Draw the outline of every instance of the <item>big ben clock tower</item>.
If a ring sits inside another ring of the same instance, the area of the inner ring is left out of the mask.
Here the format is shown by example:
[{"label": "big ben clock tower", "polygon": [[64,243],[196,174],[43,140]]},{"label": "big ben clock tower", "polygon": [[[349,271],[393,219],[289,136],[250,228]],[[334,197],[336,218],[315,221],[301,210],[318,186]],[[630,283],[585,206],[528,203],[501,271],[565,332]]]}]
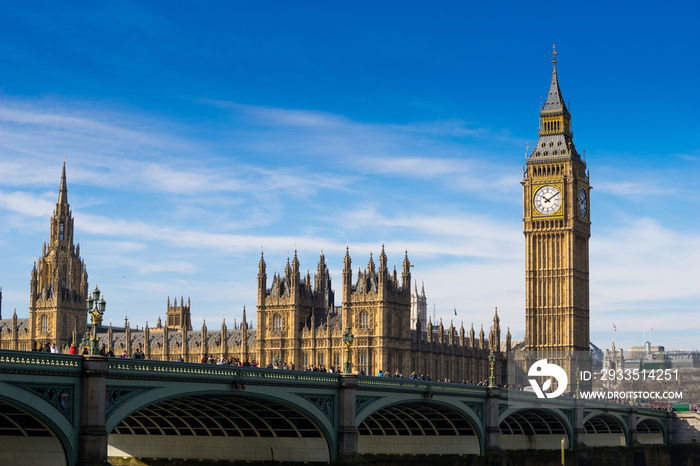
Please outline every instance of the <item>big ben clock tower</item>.
[{"label": "big ben clock tower", "polygon": [[524,204],[523,226],[526,244],[526,350],[536,352],[538,358],[550,357],[564,367],[569,377],[569,383],[576,384],[576,371],[580,364],[571,360],[575,352],[589,352],[589,291],[590,185],[585,163],[574,146],[570,114],[563,100],[558,81],[556,54],[554,50],[552,79],[547,98],[540,111],[538,143],[527,156],[523,180]]}]

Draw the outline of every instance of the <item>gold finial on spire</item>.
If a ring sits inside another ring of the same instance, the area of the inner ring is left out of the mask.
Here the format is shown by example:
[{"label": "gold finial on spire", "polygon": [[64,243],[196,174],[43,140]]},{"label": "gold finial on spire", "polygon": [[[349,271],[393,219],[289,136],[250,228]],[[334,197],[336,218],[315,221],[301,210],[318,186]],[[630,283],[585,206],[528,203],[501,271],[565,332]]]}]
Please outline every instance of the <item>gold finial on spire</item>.
[{"label": "gold finial on spire", "polygon": [[553,58],[553,64],[557,65],[556,64],[557,62],[556,57],[557,53],[555,49],[555,44],[553,44],[553,50],[552,54]]}]

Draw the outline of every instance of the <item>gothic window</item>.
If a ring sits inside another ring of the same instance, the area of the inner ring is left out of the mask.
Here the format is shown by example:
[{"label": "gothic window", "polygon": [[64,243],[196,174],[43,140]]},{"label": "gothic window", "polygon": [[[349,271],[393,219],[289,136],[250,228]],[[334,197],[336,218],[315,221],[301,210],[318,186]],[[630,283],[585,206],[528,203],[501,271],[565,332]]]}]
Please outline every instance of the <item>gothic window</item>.
[{"label": "gothic window", "polygon": [[279,314],[275,314],[273,317],[273,331],[282,331],[282,318]]},{"label": "gothic window", "polygon": [[324,355],[323,354],[319,354],[318,357],[318,364],[320,365],[324,365],[325,363],[324,359]]},{"label": "gothic window", "polygon": [[333,365],[337,367],[341,366],[340,365],[340,354],[338,353],[334,353],[333,356]]},{"label": "gothic window", "polygon": [[62,240],[64,239],[64,223],[60,223],[59,228],[59,239]]},{"label": "gothic window", "polygon": [[308,365],[309,367],[309,358],[308,354],[304,353],[303,358],[303,365],[305,369]]},{"label": "gothic window", "polygon": [[358,370],[362,371],[365,375],[372,375],[368,373],[369,368],[368,355],[366,352],[360,352],[358,355]]},{"label": "gothic window", "polygon": [[67,318],[64,314],[62,321],[62,326],[61,333],[63,337],[66,337],[67,335],[68,327]]},{"label": "gothic window", "polygon": [[40,332],[44,333],[48,333],[49,322],[48,317],[47,315],[43,315],[41,316],[40,325]]},{"label": "gothic window", "polygon": [[360,313],[359,320],[359,326],[361,329],[365,329],[369,328],[369,315],[367,311],[363,311]]}]

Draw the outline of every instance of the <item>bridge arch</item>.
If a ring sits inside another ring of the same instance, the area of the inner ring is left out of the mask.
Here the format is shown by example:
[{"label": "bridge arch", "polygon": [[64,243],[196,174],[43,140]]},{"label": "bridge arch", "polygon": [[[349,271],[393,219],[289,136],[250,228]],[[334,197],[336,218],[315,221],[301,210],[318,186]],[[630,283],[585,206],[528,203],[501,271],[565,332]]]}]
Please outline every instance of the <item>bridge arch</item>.
[{"label": "bridge arch", "polygon": [[619,415],[611,413],[591,413],[583,418],[584,430],[584,445],[595,447],[626,446],[628,444],[629,434],[626,422]]},{"label": "bridge arch", "polygon": [[571,444],[573,428],[570,421],[564,413],[558,410],[541,408],[535,409],[511,408],[504,411],[499,415],[500,443],[501,449],[506,450],[536,449],[540,450],[557,449],[561,448],[561,439],[566,438],[569,446]]},{"label": "bridge arch", "polygon": [[637,421],[637,441],[642,444],[665,444],[667,439],[667,432],[664,424],[658,419],[647,417],[639,417]]},{"label": "bridge arch", "polygon": [[[0,383],[0,438],[0,463],[41,465],[72,464],[76,461],[77,447],[77,431],[67,418],[46,400],[26,389],[7,383]],[[74,410],[73,415],[78,415]]]},{"label": "bridge arch", "polygon": [[482,423],[474,411],[462,403],[449,399],[425,399],[424,394],[401,394],[403,396],[381,397],[364,406],[360,406],[356,422],[358,430],[358,454],[481,454],[484,450],[484,434]]},{"label": "bridge arch", "polygon": [[227,460],[280,461],[308,461],[329,462],[335,459],[337,448],[336,431],[332,411],[334,400],[330,395],[326,412],[314,402],[289,390],[284,392],[284,399],[271,394],[270,387],[248,385],[245,390],[234,390],[230,384],[205,384],[184,382],[143,391],[113,409],[106,420],[110,456]]}]

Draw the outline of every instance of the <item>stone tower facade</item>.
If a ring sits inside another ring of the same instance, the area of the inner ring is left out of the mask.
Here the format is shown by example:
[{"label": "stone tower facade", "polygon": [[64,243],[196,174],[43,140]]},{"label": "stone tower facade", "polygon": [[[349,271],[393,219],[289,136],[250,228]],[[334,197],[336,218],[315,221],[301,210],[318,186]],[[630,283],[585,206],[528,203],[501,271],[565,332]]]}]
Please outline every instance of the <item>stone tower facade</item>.
[{"label": "stone tower facade", "polygon": [[181,296],[180,304],[178,305],[176,297],[171,305],[169,296],[167,302],[166,320],[168,329],[180,329],[184,327],[188,330],[192,330],[190,315],[190,297],[185,305],[184,298]]},{"label": "stone tower facade", "polygon": [[425,329],[427,325],[427,299],[425,293],[424,285],[423,283],[419,294],[416,283],[414,281],[414,290],[411,299],[411,330],[417,330],[418,321],[420,321],[420,328]]},{"label": "stone tower facade", "polygon": [[87,317],[86,300],[88,293],[88,276],[84,262],[80,257],[80,245],[74,246],[74,224],[67,196],[66,171],[64,162],[57,203],[50,222],[50,239],[48,245],[44,243],[41,256],[35,263],[31,272],[29,318],[29,332],[32,342],[49,345],[54,344],[60,348],[81,337],[87,329]]},{"label": "stone tower facade", "polygon": [[302,350],[302,331],[305,327],[310,328],[326,319],[333,306],[333,294],[325,257],[321,253],[314,284],[308,271],[302,280],[296,249],[292,261],[287,261],[283,275],[274,274],[270,288],[267,288],[266,264],[262,255],[259,264],[257,305],[258,347],[259,360],[260,364],[287,362],[299,364],[303,361]]},{"label": "stone tower facade", "polygon": [[[540,112],[539,139],[533,150],[528,154],[522,182],[524,195],[523,216],[526,251],[526,329],[525,342],[526,350],[554,356],[589,351],[589,290],[590,184],[585,162],[574,147],[570,114],[563,100],[558,81],[556,52],[553,52],[553,73],[547,98]],[[573,363],[560,361],[569,375],[569,381],[575,381],[576,368]]]},{"label": "stone tower facade", "polygon": [[396,268],[391,272],[387,266],[387,258],[383,245],[377,269],[371,254],[367,267],[364,271],[358,269],[356,283],[353,286],[351,260],[347,249],[344,261],[342,307],[343,327],[352,329],[354,336],[354,357],[353,366],[367,374],[376,374],[380,369],[396,371],[408,370],[411,364],[409,351],[411,347],[410,333],[411,275],[407,252],[404,258],[401,277],[398,277]]}]

